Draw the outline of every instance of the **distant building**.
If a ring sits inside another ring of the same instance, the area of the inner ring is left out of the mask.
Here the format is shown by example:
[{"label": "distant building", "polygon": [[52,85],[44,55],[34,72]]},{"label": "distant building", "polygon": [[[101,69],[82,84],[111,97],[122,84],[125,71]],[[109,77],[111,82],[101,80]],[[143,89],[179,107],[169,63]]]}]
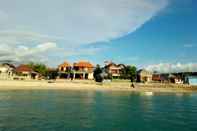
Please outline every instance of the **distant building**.
[{"label": "distant building", "polygon": [[123,64],[118,64],[118,65],[112,62],[107,62],[109,63],[105,62],[106,63],[105,68],[109,74],[110,73],[112,76],[112,78],[120,78],[121,74],[121,70],[125,67]]},{"label": "distant building", "polygon": [[169,74],[163,74],[155,73],[157,74],[153,74],[152,77],[152,81],[155,82],[168,83],[170,82],[169,78]]},{"label": "distant building", "polygon": [[154,75],[150,72],[144,69],[142,69],[138,71],[137,74],[137,82],[151,82],[152,80],[152,75]]},{"label": "distant building", "polygon": [[179,84],[183,84],[183,81],[181,77],[177,75],[170,74],[168,77],[169,78],[169,82],[172,83]]},{"label": "distant building", "polygon": [[27,80],[32,79],[37,79],[39,75],[37,72],[33,71],[33,69],[26,65],[21,65],[17,67],[16,70],[16,75],[14,79],[23,79]]},{"label": "distant building", "polygon": [[0,65],[0,79],[12,79],[14,75],[15,70],[15,66],[11,64],[5,63],[1,64]]},{"label": "distant building", "polygon": [[94,67],[93,64],[89,63],[91,62],[85,61],[80,61],[75,63],[71,66],[72,65],[67,62],[64,62],[64,63],[58,66],[58,68],[59,78],[70,79],[70,78],[75,79],[94,79],[93,76],[93,71]]},{"label": "distant building", "polygon": [[73,75],[74,78],[83,79],[94,79],[93,76],[93,71],[94,67],[93,64],[89,63],[91,62],[85,61],[80,61],[78,62],[73,64],[73,73],[74,77]]},{"label": "distant building", "polygon": [[70,64],[70,62],[69,64],[66,60],[64,63],[58,66],[59,79],[60,78],[70,78],[71,71],[72,67]]},{"label": "distant building", "polygon": [[152,77],[152,81],[157,82],[162,82],[162,79],[160,74],[153,74]]},{"label": "distant building", "polygon": [[62,72],[67,72],[71,70],[72,66],[70,65],[71,64],[65,61],[64,63],[58,66],[58,70]]}]

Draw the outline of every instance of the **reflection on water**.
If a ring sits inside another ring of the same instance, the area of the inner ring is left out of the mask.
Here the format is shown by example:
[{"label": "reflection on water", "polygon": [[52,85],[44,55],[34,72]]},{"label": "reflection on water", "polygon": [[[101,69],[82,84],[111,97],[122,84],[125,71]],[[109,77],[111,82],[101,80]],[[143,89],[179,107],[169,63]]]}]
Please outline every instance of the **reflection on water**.
[{"label": "reflection on water", "polygon": [[139,130],[164,131],[168,130],[173,131],[177,131],[179,130],[184,131],[197,130],[197,94],[179,93],[139,93],[123,92],[81,91],[10,91],[0,91],[0,131],[46,131],[52,131],[56,130],[60,131],[71,130],[104,130],[108,131],[111,130],[115,131],[134,130],[134,131]]}]

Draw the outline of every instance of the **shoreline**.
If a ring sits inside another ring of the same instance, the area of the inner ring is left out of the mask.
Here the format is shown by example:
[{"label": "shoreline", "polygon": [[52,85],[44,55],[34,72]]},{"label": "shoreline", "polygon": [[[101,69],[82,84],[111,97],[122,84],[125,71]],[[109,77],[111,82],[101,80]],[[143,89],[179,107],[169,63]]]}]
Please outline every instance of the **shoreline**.
[{"label": "shoreline", "polygon": [[39,81],[34,80],[30,81],[9,80],[0,80],[0,91],[11,90],[63,90],[82,91],[117,91],[136,92],[164,92],[168,93],[172,92],[177,93],[197,93],[197,86],[182,85],[172,84],[151,83],[149,84],[135,83],[135,88],[130,87],[131,82],[114,82],[99,84],[101,83],[95,83],[94,81],[84,80],[77,80],[71,81],[67,80],[57,81],[49,83],[49,82],[45,80]]}]

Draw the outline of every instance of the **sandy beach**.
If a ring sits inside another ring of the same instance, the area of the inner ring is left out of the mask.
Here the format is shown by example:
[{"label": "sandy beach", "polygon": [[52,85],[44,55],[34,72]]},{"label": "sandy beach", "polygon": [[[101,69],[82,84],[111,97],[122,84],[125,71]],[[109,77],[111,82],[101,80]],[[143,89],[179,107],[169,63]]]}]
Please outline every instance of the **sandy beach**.
[{"label": "sandy beach", "polygon": [[127,91],[146,92],[197,92],[197,86],[182,85],[168,84],[153,83],[149,84],[135,83],[135,88],[130,87],[130,84],[132,83],[125,81],[111,82],[103,83],[104,84],[97,83],[93,82],[95,81],[77,80],[72,81],[68,80],[46,81],[45,80],[39,81],[29,81],[9,80],[0,80],[0,91],[3,90],[74,90],[78,91],[87,90],[91,90],[110,91]]}]

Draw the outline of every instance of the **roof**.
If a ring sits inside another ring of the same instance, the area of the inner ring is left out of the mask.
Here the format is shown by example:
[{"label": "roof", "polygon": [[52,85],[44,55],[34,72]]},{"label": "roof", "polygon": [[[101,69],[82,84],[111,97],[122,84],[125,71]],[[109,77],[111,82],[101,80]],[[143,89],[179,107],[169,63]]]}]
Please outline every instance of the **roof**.
[{"label": "roof", "polygon": [[16,72],[33,72],[33,69],[26,65],[21,65],[16,68]]},{"label": "roof", "polygon": [[4,64],[0,64],[0,67],[9,67],[15,69],[15,66],[12,64],[6,63],[2,63]]},{"label": "roof", "polygon": [[141,69],[137,71],[137,74],[147,74],[152,75],[152,72],[150,72],[144,69]]},{"label": "roof", "polygon": [[93,68],[94,67],[90,62],[86,61],[79,61],[78,63],[74,63],[73,66],[76,67],[80,67]]},{"label": "roof", "polygon": [[66,61],[62,64],[58,66],[60,67],[71,67],[71,65],[67,62]]}]

